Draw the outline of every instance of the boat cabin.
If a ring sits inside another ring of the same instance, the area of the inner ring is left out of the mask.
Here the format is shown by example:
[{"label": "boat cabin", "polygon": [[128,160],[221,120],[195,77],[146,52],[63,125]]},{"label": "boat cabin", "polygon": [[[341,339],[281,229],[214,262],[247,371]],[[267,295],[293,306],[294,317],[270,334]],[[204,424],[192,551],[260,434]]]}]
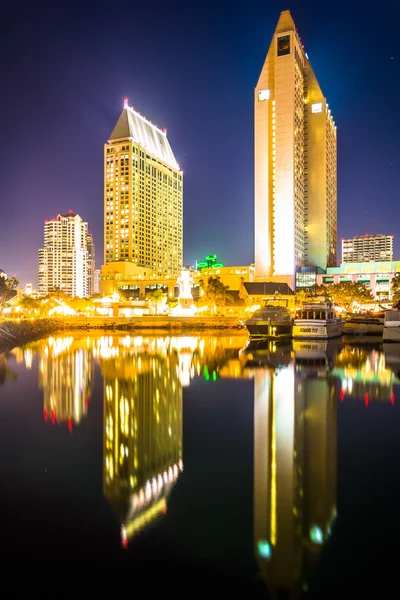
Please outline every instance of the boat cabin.
[{"label": "boat cabin", "polygon": [[314,304],[304,304],[301,310],[296,313],[296,319],[305,320],[322,320],[324,321],[334,319],[336,316],[333,307],[331,303],[324,303]]}]

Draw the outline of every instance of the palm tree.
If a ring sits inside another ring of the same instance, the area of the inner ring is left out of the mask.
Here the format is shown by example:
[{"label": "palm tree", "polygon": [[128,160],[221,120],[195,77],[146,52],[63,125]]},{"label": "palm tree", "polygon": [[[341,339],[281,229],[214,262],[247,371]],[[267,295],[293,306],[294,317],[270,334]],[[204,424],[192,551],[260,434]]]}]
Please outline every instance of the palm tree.
[{"label": "palm tree", "polygon": [[153,291],[148,293],[147,292],[146,299],[149,301],[154,303],[155,305],[155,314],[157,314],[158,310],[158,303],[164,298],[166,294],[163,292],[161,288],[158,288]]}]

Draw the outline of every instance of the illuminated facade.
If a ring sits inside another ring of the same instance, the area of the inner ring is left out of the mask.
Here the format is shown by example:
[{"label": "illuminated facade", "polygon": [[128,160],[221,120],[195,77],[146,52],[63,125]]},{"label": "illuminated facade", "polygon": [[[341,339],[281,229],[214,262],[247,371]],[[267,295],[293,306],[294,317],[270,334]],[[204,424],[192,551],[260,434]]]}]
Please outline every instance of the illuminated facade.
[{"label": "illuminated facade", "polygon": [[87,413],[89,397],[91,393],[93,377],[93,355],[91,349],[80,340],[69,337],[58,337],[39,342],[40,357],[39,362],[39,385],[43,390],[44,418],[54,423],[66,421],[71,429],[73,423],[78,424]]},{"label": "illuminated facade", "polygon": [[104,150],[104,225],[105,237],[104,258],[105,264],[117,261],[128,261],[145,268],[153,270],[160,276],[177,276],[182,268],[183,244],[183,219],[182,215],[183,201],[183,176],[169,143],[166,131],[158,128],[130,107],[125,100],[124,108]]},{"label": "illuminated facade", "polygon": [[94,295],[95,291],[95,248],[92,234],[88,233],[86,237],[87,255],[87,274],[88,272],[87,278],[88,296],[90,297]]},{"label": "illuminated facade", "polygon": [[165,356],[143,349],[110,346],[101,350],[101,368],[104,380],[104,467],[103,490],[108,500],[118,506],[122,523],[122,543],[127,544],[128,540],[157,517],[166,512],[168,495],[183,467],[182,460],[182,387],[179,377],[179,364],[177,355],[172,353]]},{"label": "illuminated facade", "polygon": [[338,267],[328,268],[325,273],[315,275],[315,282],[319,285],[325,285],[349,282],[356,282],[365,284],[369,287],[374,298],[379,301],[391,300],[392,295],[391,290],[392,280],[396,273],[400,271],[400,261],[387,261],[383,262],[368,262],[348,263],[342,262]]},{"label": "illuminated facade", "polygon": [[324,372],[320,377],[317,370],[308,373],[303,369],[297,369],[295,361],[291,361],[277,368],[258,368],[254,371],[254,550],[262,572],[271,591],[278,592],[282,589],[296,597],[318,556],[322,545],[330,535],[331,526],[336,514],[336,425],[335,380]]},{"label": "illuminated facade", "polygon": [[342,251],[342,262],[347,263],[355,263],[379,261],[382,262],[393,261],[393,235],[367,235],[361,236],[357,236],[350,239],[341,239]]},{"label": "illuminated facade", "polygon": [[88,297],[88,272],[87,223],[82,221],[80,216],[71,212],[64,214],[59,214],[56,219],[44,223],[44,247],[39,250],[39,294],[46,295],[52,290],[58,289],[62,292],[72,297]]},{"label": "illuminated facade", "polygon": [[255,91],[255,265],[257,278],[285,281],[294,289],[296,270],[304,266],[325,267],[336,265],[337,210],[336,171],[336,129],[330,110],[317,81],[289,11],[282,11]]}]

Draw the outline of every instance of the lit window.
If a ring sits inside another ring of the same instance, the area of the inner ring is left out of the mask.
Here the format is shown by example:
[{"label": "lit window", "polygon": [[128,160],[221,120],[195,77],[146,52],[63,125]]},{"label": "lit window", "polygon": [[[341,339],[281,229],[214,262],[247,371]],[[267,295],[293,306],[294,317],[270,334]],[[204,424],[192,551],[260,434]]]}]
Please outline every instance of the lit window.
[{"label": "lit window", "polygon": [[264,90],[259,91],[258,96],[258,100],[261,101],[269,100],[270,96],[270,90],[268,89]]},{"label": "lit window", "polygon": [[312,103],[311,109],[312,113],[321,113],[322,111],[322,103],[314,103],[313,105]]}]

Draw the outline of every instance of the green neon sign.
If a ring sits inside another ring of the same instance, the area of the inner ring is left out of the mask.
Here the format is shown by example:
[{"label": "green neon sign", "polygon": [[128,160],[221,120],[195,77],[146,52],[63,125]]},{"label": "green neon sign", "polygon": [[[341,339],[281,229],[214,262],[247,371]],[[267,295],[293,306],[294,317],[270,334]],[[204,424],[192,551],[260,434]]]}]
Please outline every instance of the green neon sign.
[{"label": "green neon sign", "polygon": [[221,268],[225,265],[221,262],[217,262],[217,256],[216,254],[210,255],[212,254],[205,256],[205,260],[197,263],[197,267],[198,269],[207,268]]}]

